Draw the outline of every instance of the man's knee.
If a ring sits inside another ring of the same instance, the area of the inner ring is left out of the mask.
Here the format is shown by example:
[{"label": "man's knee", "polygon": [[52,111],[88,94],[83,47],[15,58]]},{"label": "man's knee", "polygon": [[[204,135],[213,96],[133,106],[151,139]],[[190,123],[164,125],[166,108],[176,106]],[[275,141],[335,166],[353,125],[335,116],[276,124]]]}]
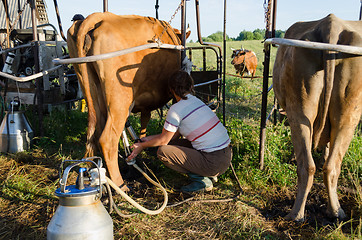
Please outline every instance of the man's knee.
[{"label": "man's knee", "polygon": [[157,151],[157,157],[163,162],[167,162],[168,160],[167,154],[169,147],[168,145],[162,145],[164,146],[159,146],[158,150]]}]

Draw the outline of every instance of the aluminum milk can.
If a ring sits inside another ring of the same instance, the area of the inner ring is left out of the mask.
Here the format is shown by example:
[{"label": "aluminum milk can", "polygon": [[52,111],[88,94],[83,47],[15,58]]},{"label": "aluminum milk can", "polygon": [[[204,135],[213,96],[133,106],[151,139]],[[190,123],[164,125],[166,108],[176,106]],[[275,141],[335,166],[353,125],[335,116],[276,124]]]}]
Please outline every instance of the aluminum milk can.
[{"label": "aluminum milk can", "polygon": [[64,171],[63,176],[60,181],[60,187],[55,192],[56,196],[59,197],[59,205],[47,228],[47,240],[67,240],[84,239],[88,240],[92,239],[97,240],[104,240],[113,239],[113,222],[109,214],[100,201],[101,195],[101,186],[94,187],[84,183],[84,176],[87,172],[87,168],[79,168],[79,174],[76,185],[66,186],[69,172],[74,167],[84,162],[91,162],[95,164],[99,172],[99,167],[92,161],[85,159],[81,160],[71,160],[77,162],[67,167]]}]

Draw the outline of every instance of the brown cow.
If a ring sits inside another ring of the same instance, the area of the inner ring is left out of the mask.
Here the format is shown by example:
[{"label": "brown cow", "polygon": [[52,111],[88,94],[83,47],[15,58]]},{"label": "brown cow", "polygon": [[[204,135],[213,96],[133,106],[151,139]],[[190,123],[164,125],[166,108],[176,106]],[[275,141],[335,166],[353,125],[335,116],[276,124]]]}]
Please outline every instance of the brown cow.
[{"label": "brown cow", "polygon": [[[118,148],[119,140],[127,118],[130,112],[141,112],[142,129],[146,127],[151,111],[160,107],[167,103],[170,99],[167,87],[167,79],[176,71],[180,69],[181,64],[180,51],[167,49],[148,49],[112,58],[89,63],[75,64],[75,69],[88,106],[87,156],[93,156],[99,147],[103,154],[111,179],[118,185],[124,184],[119,170],[118,161]],[[160,38],[161,42],[166,44],[181,45],[180,39],[171,27],[165,22],[150,17],[134,16],[120,16],[108,12],[104,13],[95,13],[80,21],[75,21],[68,31],[68,41],[69,53],[72,58],[103,54],[146,44]]]},{"label": "brown cow", "polygon": [[252,75],[251,79],[255,76],[257,65],[257,59],[256,54],[252,51],[241,48],[242,49],[232,49],[233,51],[231,58],[232,58],[231,64],[234,65],[235,70],[236,68],[236,73],[241,75],[242,78],[244,74],[244,73],[248,73],[248,75]]},{"label": "brown cow", "polygon": [[[304,219],[304,213],[307,196],[313,184],[313,178],[316,168],[312,155],[312,150],[326,148],[325,161],[323,168],[323,178],[329,198],[327,209],[327,214],[332,217],[345,218],[346,216],[339,203],[337,193],[337,184],[343,158],[353,137],[354,131],[362,114],[362,56],[336,52],[315,50],[285,46],[280,46],[277,52],[273,75],[273,83],[275,94],[280,104],[286,111],[291,129],[293,146],[297,162],[298,186],[296,199],[292,210],[286,217],[286,219],[299,221]],[[362,47],[362,21],[343,21],[332,14],[318,21],[296,23],[287,30],[285,38],[344,45],[350,45]]]}]

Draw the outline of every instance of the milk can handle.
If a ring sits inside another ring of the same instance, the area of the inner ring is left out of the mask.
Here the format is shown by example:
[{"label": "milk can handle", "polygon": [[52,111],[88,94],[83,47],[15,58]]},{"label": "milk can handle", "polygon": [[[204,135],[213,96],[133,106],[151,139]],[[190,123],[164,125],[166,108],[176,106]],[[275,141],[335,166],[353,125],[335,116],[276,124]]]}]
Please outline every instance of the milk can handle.
[{"label": "milk can handle", "polygon": [[[99,181],[100,184],[101,182],[101,178],[100,169],[102,166],[102,161],[100,157],[91,157],[87,158],[79,160],[64,160],[61,164],[59,171],[60,181],[60,186],[61,192],[65,193],[66,183],[67,185],[67,180],[70,170],[74,167],[82,163],[87,162],[94,164],[97,168],[98,169]],[[63,165],[66,162],[76,162],[72,164],[66,167],[66,168],[63,172],[63,177],[61,176],[62,172],[61,172]],[[97,164],[93,161],[91,161],[96,159],[98,159],[98,164]],[[101,183],[100,186],[100,193],[102,193],[102,188]]]}]

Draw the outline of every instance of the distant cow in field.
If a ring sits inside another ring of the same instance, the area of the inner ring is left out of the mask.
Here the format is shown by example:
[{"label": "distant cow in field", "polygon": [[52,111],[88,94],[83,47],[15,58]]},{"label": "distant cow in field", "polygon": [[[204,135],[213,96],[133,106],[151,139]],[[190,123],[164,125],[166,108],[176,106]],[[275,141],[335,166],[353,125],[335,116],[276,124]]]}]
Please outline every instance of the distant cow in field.
[{"label": "distant cow in field", "polygon": [[[118,150],[119,140],[130,112],[141,112],[141,127],[144,131],[150,118],[150,112],[165,105],[171,98],[168,90],[167,81],[172,74],[180,69],[181,65],[180,51],[167,49],[147,49],[120,56],[88,63],[74,64],[75,70],[88,106],[87,155],[92,157],[99,148],[102,152],[111,178],[117,185],[123,184],[123,179],[120,173],[118,163]],[[120,16],[108,12],[104,13],[95,13],[82,20],[75,21],[68,31],[68,41],[69,53],[72,58],[103,54],[146,44],[160,38],[161,43],[176,45],[181,45],[180,38],[168,23],[153,18],[132,15],[126,16]]]},{"label": "distant cow in field", "polygon": [[[323,168],[323,178],[329,198],[327,209],[327,214],[332,217],[345,218],[346,216],[340,205],[337,194],[337,184],[341,169],[342,160],[348,148],[362,113],[362,56],[331,51],[325,51],[286,46],[279,46],[276,57],[273,73],[273,87],[279,103],[286,111],[291,130],[293,146],[297,162],[298,184],[297,196],[292,210],[285,218],[298,221],[303,220],[307,197],[313,184],[313,179],[316,168],[312,155],[312,150],[325,148],[325,162]],[[296,23],[287,30],[285,38],[333,44],[348,45],[362,47],[362,21],[344,21],[331,14],[318,21]]]},{"label": "distant cow in field", "polygon": [[244,74],[244,73],[251,74],[252,78],[255,76],[257,65],[257,59],[256,54],[252,51],[241,48],[242,49],[232,49],[233,51],[231,58],[232,58],[231,64],[234,65],[237,74],[240,74],[242,78]]}]

